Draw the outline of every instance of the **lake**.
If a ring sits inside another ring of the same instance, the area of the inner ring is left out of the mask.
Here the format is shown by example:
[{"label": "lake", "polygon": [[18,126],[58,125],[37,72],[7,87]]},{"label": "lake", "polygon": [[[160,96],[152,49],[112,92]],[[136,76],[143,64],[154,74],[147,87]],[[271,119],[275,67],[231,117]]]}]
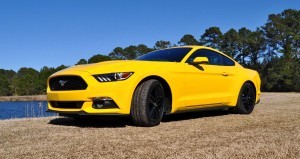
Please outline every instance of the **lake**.
[{"label": "lake", "polygon": [[25,102],[0,102],[0,120],[6,119],[21,118],[39,117],[56,116],[57,114],[58,113],[46,112],[47,108],[47,102],[45,101],[27,101]]}]

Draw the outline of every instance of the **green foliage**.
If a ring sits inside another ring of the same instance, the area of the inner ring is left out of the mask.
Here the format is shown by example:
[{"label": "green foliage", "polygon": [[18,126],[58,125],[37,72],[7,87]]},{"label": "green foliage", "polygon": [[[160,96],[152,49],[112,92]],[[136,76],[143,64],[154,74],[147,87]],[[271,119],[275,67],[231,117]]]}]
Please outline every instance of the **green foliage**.
[{"label": "green foliage", "polygon": [[0,96],[3,96],[10,95],[11,89],[10,91],[8,80],[2,75],[0,75]]},{"label": "green foliage", "polygon": [[138,50],[137,52],[137,47],[132,45],[129,46],[124,49],[124,54],[123,54],[126,59],[129,60],[135,59],[139,54]]},{"label": "green foliage", "polygon": [[249,37],[247,41],[249,47],[249,51],[248,58],[250,59],[250,63],[249,64],[253,70],[254,69],[259,70],[260,68],[260,62],[259,60],[263,58],[267,47],[266,39],[265,38],[262,30],[258,29],[255,31],[251,32]]},{"label": "green foliage", "polygon": [[40,71],[39,74],[38,86],[37,90],[39,91],[38,94],[45,94],[47,85],[47,80],[49,76],[56,72],[62,70],[60,69],[64,69],[64,67],[63,66],[59,68],[55,69],[56,68],[44,66]]},{"label": "green foliage", "polygon": [[[261,91],[296,91],[300,92],[300,10],[288,9],[279,14],[273,14],[269,15],[268,20],[264,26],[258,27],[254,32],[244,27],[237,30],[231,29],[223,34],[219,27],[211,27],[205,30],[198,42],[191,33],[184,35],[178,42],[179,45],[203,45],[219,49],[236,60],[244,66],[258,71],[261,77],[262,83]],[[54,73],[68,67],[62,64],[56,68],[48,67],[44,67],[39,71],[29,68],[21,68],[17,73],[11,70],[6,70],[0,69],[0,96],[15,95],[23,95],[46,94],[46,83],[49,76]],[[167,48],[173,46],[170,41],[165,41],[161,40],[156,42],[154,47],[150,48],[143,44],[129,46],[124,48],[120,47],[116,47],[108,56],[99,54],[91,57],[88,61],[81,59],[75,65],[93,63],[111,60],[128,60],[137,58],[137,57],[154,50]]]},{"label": "green foliage", "polygon": [[299,54],[300,34],[299,29],[300,31],[300,10],[298,10],[288,9],[279,14],[270,14],[267,23],[262,27],[268,41],[269,46],[276,50],[277,51],[283,53],[285,58],[289,60],[292,58],[297,57]]},{"label": "green foliage", "polygon": [[198,43],[198,42],[194,37],[194,36],[190,34],[187,34],[183,36],[178,43],[178,44],[185,45],[197,45]]},{"label": "green foliage", "polygon": [[74,65],[80,65],[89,63],[84,59],[81,59]]},{"label": "green foliage", "polygon": [[211,27],[207,29],[206,29],[204,33],[201,37],[199,41],[200,44],[203,45],[210,47],[216,48],[217,49],[221,49],[222,44],[223,40],[223,34],[220,29],[219,27]]},{"label": "green foliage", "polygon": [[238,48],[239,44],[239,34],[235,29],[231,29],[225,33],[223,37],[224,38],[223,41],[221,48],[222,48],[222,51],[228,55],[234,58],[239,54]]},{"label": "green foliage", "polygon": [[14,93],[12,85],[10,84],[14,77],[16,73],[14,71],[10,70],[8,70],[0,69],[0,96],[2,96],[13,95]]},{"label": "green foliage", "polygon": [[140,56],[152,51],[154,51],[154,49],[153,48],[149,48],[145,45],[143,44],[139,44],[137,47],[138,56]]},{"label": "green foliage", "polygon": [[251,34],[251,31],[248,29],[244,27],[240,29],[239,29],[238,33],[239,35],[238,48],[237,48],[239,53],[235,59],[243,65],[245,66],[246,65],[246,61],[245,60],[250,53],[250,49],[249,42]]},{"label": "green foliage", "polygon": [[38,84],[39,74],[40,73],[36,70],[31,68],[29,68],[23,67],[25,68],[20,68],[18,72],[17,73],[16,90],[16,94],[19,95],[35,95],[39,93],[40,92]]},{"label": "green foliage", "polygon": [[97,55],[95,55],[91,57],[88,61],[88,63],[96,63],[106,61],[108,61],[112,59],[108,56],[99,54]]},{"label": "green foliage", "polygon": [[116,47],[112,52],[108,54],[109,57],[114,60],[125,60],[126,58],[124,55],[124,49],[120,47]]},{"label": "green foliage", "polygon": [[67,68],[66,66],[62,65],[60,67],[54,68],[50,67],[50,68],[45,66],[39,71],[36,70],[31,68],[21,68],[17,73],[11,70],[6,70],[0,69],[0,96],[21,95],[28,95],[45,94],[46,92],[47,78],[52,74],[63,69]]},{"label": "green foliage", "polygon": [[[267,45],[267,53],[273,53],[268,55],[264,57],[269,61],[263,69],[262,73],[263,79],[262,88],[266,91],[300,91],[300,69],[299,71],[300,64],[299,59],[300,61],[299,51],[300,45],[300,11],[296,10],[288,9],[279,14],[273,14],[269,15],[268,21],[262,28]],[[275,53],[282,53],[284,55],[279,58],[275,58],[271,55]]]},{"label": "green foliage", "polygon": [[146,45],[142,44],[140,44],[137,46],[131,45],[125,48],[124,49],[120,47],[116,47],[112,52],[108,54],[109,57],[114,60],[129,60],[137,58],[137,57],[152,51],[155,49],[148,48]]},{"label": "green foliage", "polygon": [[160,40],[161,41],[157,41],[155,44],[154,49],[157,50],[168,48],[172,46],[170,41],[166,41]]},{"label": "green foliage", "polygon": [[266,64],[262,71],[261,76],[263,82],[262,83],[262,90],[265,91],[287,92],[290,91],[300,91],[300,71],[299,66],[300,68],[300,63],[299,59],[294,59],[293,62],[287,63],[286,63],[284,58],[276,58]]}]

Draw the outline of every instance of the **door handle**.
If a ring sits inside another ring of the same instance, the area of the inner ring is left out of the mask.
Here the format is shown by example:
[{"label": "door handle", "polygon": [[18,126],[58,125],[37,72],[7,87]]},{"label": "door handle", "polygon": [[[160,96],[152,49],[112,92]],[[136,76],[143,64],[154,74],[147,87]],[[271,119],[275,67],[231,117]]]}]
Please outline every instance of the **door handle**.
[{"label": "door handle", "polygon": [[228,73],[224,72],[223,71],[222,76],[228,76]]}]

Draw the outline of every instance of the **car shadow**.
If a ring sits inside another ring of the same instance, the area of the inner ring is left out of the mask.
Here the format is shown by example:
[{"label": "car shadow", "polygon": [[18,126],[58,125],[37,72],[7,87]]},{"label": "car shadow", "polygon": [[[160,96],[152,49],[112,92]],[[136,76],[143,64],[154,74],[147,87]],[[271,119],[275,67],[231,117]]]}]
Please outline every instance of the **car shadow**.
[{"label": "car shadow", "polygon": [[67,126],[72,126],[84,128],[92,127],[95,128],[120,128],[128,126],[132,126],[134,125],[130,117],[88,117],[84,118],[76,119],[69,117],[60,117],[50,120],[48,124],[54,125]]},{"label": "car shadow", "polygon": [[[48,124],[54,125],[67,126],[72,126],[84,128],[90,128],[88,127],[99,128],[124,128],[127,126],[135,126],[130,116],[126,116],[124,117],[97,117],[81,118],[78,120],[68,117],[60,117],[50,120]],[[224,110],[208,110],[210,111],[189,112],[174,114],[164,116],[162,120],[163,123],[174,122],[178,121],[196,119],[210,117],[228,115],[228,111]]]},{"label": "car shadow", "polygon": [[170,122],[186,120],[197,119],[209,117],[220,116],[227,115],[229,114],[228,110],[205,110],[205,111],[187,112],[174,114],[166,115],[162,120],[162,122]]}]

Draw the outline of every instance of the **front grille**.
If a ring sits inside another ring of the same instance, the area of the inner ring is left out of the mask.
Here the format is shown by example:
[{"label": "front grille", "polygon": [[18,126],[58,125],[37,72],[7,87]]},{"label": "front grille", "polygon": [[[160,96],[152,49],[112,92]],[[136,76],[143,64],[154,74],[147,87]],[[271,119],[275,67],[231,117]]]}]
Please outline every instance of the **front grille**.
[{"label": "front grille", "polygon": [[51,101],[50,103],[52,107],[57,108],[73,108],[80,109],[82,106],[84,102],[80,101],[70,102],[61,102]]},{"label": "front grille", "polygon": [[87,84],[81,77],[77,76],[57,76],[59,77],[54,77],[49,80],[49,85],[51,90],[54,91],[74,90],[84,90],[86,89],[88,85]]}]

